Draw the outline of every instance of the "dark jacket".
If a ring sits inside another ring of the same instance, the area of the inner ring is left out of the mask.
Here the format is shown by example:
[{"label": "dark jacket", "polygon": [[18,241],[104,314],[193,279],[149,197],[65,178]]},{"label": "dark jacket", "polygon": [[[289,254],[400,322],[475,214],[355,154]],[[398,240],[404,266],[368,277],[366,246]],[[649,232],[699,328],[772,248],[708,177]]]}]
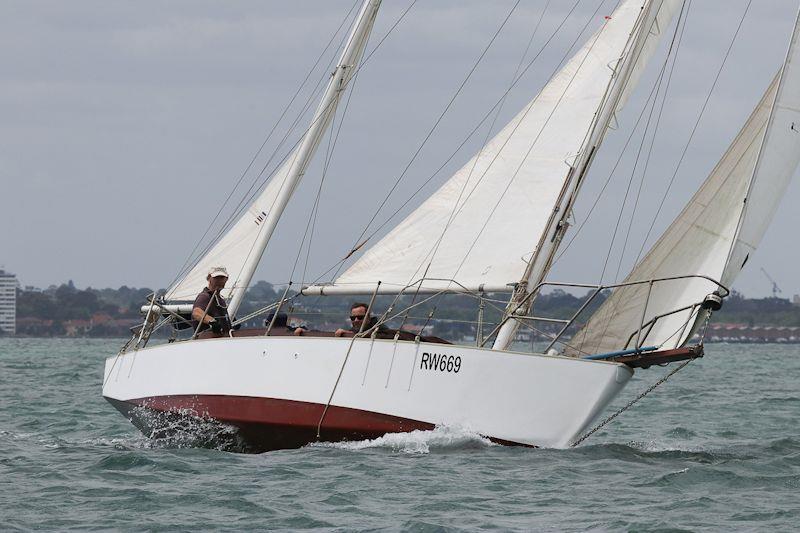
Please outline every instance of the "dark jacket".
[{"label": "dark jacket", "polygon": [[[207,286],[196,298],[192,308],[199,308],[203,310],[207,310],[207,315],[212,317],[216,320],[222,321],[223,329],[230,329],[230,320],[227,311],[227,304],[222,296],[218,292],[214,293]],[[200,329],[200,332],[210,328],[207,324],[203,324]],[[199,324],[197,320],[192,320],[193,327],[196,329]]]}]

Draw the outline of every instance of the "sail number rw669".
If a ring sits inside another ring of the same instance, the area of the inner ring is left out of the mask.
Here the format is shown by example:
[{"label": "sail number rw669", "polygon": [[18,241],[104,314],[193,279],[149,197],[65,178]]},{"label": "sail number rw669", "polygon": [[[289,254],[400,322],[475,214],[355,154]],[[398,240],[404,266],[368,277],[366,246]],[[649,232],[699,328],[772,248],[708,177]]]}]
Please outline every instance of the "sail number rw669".
[{"label": "sail number rw669", "polygon": [[458,373],[461,368],[461,357],[452,355],[423,352],[420,364],[420,369],[429,370],[437,370],[444,372]]}]

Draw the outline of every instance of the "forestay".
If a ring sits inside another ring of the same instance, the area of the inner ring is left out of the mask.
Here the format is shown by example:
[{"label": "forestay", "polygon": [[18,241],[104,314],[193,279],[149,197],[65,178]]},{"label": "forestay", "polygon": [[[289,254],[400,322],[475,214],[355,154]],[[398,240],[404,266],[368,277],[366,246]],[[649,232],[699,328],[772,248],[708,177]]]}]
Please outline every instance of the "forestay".
[{"label": "forestay", "polygon": [[[744,126],[718,164],[686,207],[629,275],[625,282],[684,275],[701,274],[717,280],[729,287],[759,243],[800,161],[800,71],[798,64],[798,30],[796,25],[782,74],[777,76]],[[567,352],[575,355],[613,351],[626,347],[644,315],[644,323],[655,317],[700,301],[718,286],[708,281],[696,279],[689,281],[684,279],[653,284],[648,301],[648,284],[617,289],[573,338]],[[658,320],[649,335],[640,341],[644,344],[669,347],[680,346],[690,337],[696,319],[690,309]]]},{"label": "forestay", "polygon": [[309,128],[299,145],[274,174],[264,189],[248,209],[237,221],[194,266],[185,276],[177,281],[166,293],[165,298],[169,302],[192,301],[206,284],[206,274],[211,266],[225,266],[230,274],[230,283],[223,294],[232,300],[228,310],[234,313],[285,205],[297,186],[321,139],[331,122],[342,94],[356,71],[356,67],[362,55],[380,5],[380,0],[364,0],[336,69],[333,73]]},{"label": "forestay", "polygon": [[[426,201],[367,252],[331,285],[305,288],[304,293],[355,293],[372,291],[381,281],[381,292],[395,292],[411,284],[423,290],[504,290],[521,279],[534,247],[545,228],[573,163],[586,138],[613,74],[632,32],[636,31],[644,0],[629,0],[622,3],[589,40],[546,85],[537,96],[474,157]],[[655,41],[643,48],[630,79],[636,80],[652,54],[662,28],[651,28]],[[669,13],[664,19],[668,25],[678,1],[663,2]]]}]

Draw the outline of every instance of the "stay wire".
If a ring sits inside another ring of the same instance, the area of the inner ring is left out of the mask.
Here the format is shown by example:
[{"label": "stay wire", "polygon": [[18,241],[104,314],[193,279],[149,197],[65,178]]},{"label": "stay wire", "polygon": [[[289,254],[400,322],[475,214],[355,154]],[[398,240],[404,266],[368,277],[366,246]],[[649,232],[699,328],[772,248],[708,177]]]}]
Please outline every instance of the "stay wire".
[{"label": "stay wire", "polygon": [[[183,272],[178,274],[170,285],[173,285],[178,278],[188,270],[194,266],[218,241],[221,236],[230,228],[232,222],[240,217],[244,210],[244,207],[248,206],[259,192],[264,183],[270,179],[274,173],[288,158],[292,152],[300,143],[303,137],[315,123],[313,121],[304,132],[302,136],[294,143],[291,149],[261,182],[261,185],[253,190],[252,185],[245,195],[245,196],[234,211],[228,218],[227,222],[217,234],[215,238],[211,240],[201,253],[192,261],[192,267],[183,269]],[[372,56],[406,16],[411,9],[417,2],[417,0],[411,2],[367,56],[356,68],[354,76],[361,70]],[[261,178],[264,174],[266,166],[257,177]],[[300,119],[295,119],[295,123]]]},{"label": "stay wire", "polygon": [[323,188],[331,162],[351,100],[352,96],[355,91],[358,78],[358,73],[357,71],[348,87],[348,95],[344,106],[339,118],[338,127],[336,127],[336,116],[333,117],[330,131],[328,137],[328,143],[319,185],[317,189],[313,206],[308,218],[302,240],[289,277],[290,282],[294,279],[294,275],[302,253],[308,235],[307,250],[301,283],[304,283],[314,233],[315,225]]},{"label": "stay wire", "polygon": [[[667,188],[662,196],[659,206],[651,222],[650,226],[637,255],[637,258],[641,257],[645,245],[654,227],[665,201],[677,175],[693,138],[695,134],[723,70],[744,21],[749,10],[752,0],[748,0],[747,4],[729,44],[711,87],[708,92],[688,139],[683,149],[678,162],[668,184]],[[614,312],[608,314],[604,332],[609,326]],[[615,309],[620,305],[621,301],[611,304]],[[598,343],[600,342],[605,333],[598,338]]]},{"label": "stay wire", "polygon": [[[453,204],[449,217],[442,231],[430,251],[427,253],[418,267],[407,282],[409,283],[416,278],[426,259],[429,258],[425,267],[422,278],[426,278],[428,274],[446,233],[452,223],[453,219],[460,210],[461,200],[472,178],[478,160],[486,147],[502,108],[509,90],[506,90],[500,100],[500,105],[496,106],[497,109],[491,124],[488,129],[484,140],[478,153],[473,159],[473,163],[461,189],[458,196]],[[534,37],[544,15],[543,9],[536,24],[522,56],[510,81],[510,87],[514,83],[525,61]],[[477,183],[470,192],[467,198],[468,200],[476,188],[481,182],[499,154],[497,154],[483,172]],[[453,280],[463,264],[463,259],[455,273],[451,276]],[[417,291],[421,289],[421,284],[417,287]]]},{"label": "stay wire", "polygon": [[[509,92],[514,88],[525,75],[565,24],[582,0],[576,0],[565,16],[543,44],[537,53],[529,62],[509,88],[485,114],[477,124],[448,157],[409,197],[365,238],[369,227],[388,200],[392,193],[397,187],[403,176],[399,177],[382,203],[351,248],[350,253],[319,276],[317,280],[325,278],[331,272],[335,270],[334,278],[339,269],[353,253],[373,238],[403,210],[446,166],[482,126],[506,97]],[[413,158],[409,165],[413,162]]]},{"label": "stay wire", "polygon": [[[630,233],[635,219],[643,186],[647,175],[646,168],[643,168],[635,197],[633,201],[633,206],[626,230],[614,278],[614,283],[618,282],[622,264],[630,237]],[[638,168],[643,151],[648,138],[648,134],[655,109],[657,104],[658,94],[653,100],[644,129],[642,137],[631,172],[631,183],[633,182],[635,174]],[[655,130],[651,136],[651,141],[655,140]],[[644,160],[647,161],[647,155]],[[651,148],[653,143],[650,143]]]},{"label": "stay wire", "polygon": [[[457,269],[453,274],[453,279],[458,274],[472,252],[478,241],[487,227],[495,213],[499,208],[502,201],[514,183],[519,173],[522,169],[527,159],[534,147],[538,142],[546,126],[560,106],[562,100],[565,96],[584,61],[589,57],[588,53],[582,62],[560,96],[554,108],[547,118],[542,128],[533,140],[525,155],[520,163],[517,167],[495,204],[489,213],[477,234],[472,241],[471,245],[462,258]],[[558,69],[567,59],[572,49],[578,42],[589,23],[587,22],[583,29],[578,35],[569,48],[559,64]],[[476,190],[478,186],[488,172],[488,167],[468,196],[468,200]],[[589,21],[591,21],[602,6],[602,2],[598,7]],[[498,152],[490,164],[490,167],[499,156],[500,152]],[[602,34],[597,33],[597,39]],[[526,117],[530,108],[525,113]],[[590,48],[594,48],[594,42]],[[459,211],[463,209],[463,204]],[[510,136],[506,141],[510,140]]]},{"label": "stay wire", "polygon": [[[640,181],[637,193],[622,247],[620,253],[614,279],[614,283],[618,282],[622,264],[629,240],[631,229],[633,225],[640,198],[642,188],[647,175],[647,170],[657,134],[659,130],[660,122],[665,105],[666,99],[675,65],[677,61],[677,55],[680,45],[685,27],[685,17],[683,27],[680,26],[681,18],[676,26],[676,36],[679,28],[681,29],[678,39],[678,45],[667,80],[663,96],[652,135]],[[663,68],[659,78],[658,89],[652,104],[640,145],[631,175],[632,181],[646,140],[654,110],[658,99],[661,86],[663,79],[664,72]],[[602,333],[598,339],[598,344],[594,347],[596,352],[599,348],[599,344],[605,336],[612,319],[616,314],[622,302],[622,297],[608,303],[613,306],[613,310],[609,313]],[[588,334],[588,330],[584,328],[583,335],[583,342]],[[611,246],[612,248],[616,237],[616,227]],[[685,1],[682,10],[681,15],[683,15],[683,9],[686,5]],[[602,283],[603,272],[599,283]],[[673,43],[675,40],[675,35],[673,35]],[[608,254],[611,255],[611,247]],[[638,259],[637,255],[634,265]],[[627,288],[635,290],[633,287]],[[672,45],[669,50],[672,51]]]},{"label": "stay wire", "polygon": [[[572,236],[565,246],[562,247],[558,255],[553,262],[553,266],[564,256],[591,217],[599,203],[612,179],[630,142],[634,136],[640,122],[644,115],[647,106],[644,106],[637,119],[613,167],[609,173],[600,192],[596,196],[591,206],[583,220],[577,228],[572,232]],[[671,85],[671,81],[680,48],[688,14],[688,8],[684,10],[688,3],[684,1],[676,29],[680,28],[680,32],[678,35],[677,42],[674,34],[672,39],[663,70],[668,63],[674,47],[675,51],[670,69],[664,94],[661,103],[658,119],[654,130],[658,131],[661,117],[666,99]],[[655,85],[648,97],[648,102],[653,96],[653,92],[656,90]],[[681,20],[684,22],[681,27]],[[692,0],[688,0],[689,5]]]},{"label": "stay wire", "polygon": [[359,2],[360,1],[356,0],[341,22],[339,26],[333,34],[313,65],[306,74],[299,86],[288,102],[284,107],[282,112],[257,150],[218,210],[200,238],[197,241],[192,250],[176,275],[169,284],[170,287],[181,274],[185,273],[188,266],[200,246],[238,188],[256,161],[284,118],[323,57],[329,49],[331,44],[342,28]]},{"label": "stay wire", "polygon": [[[678,366],[635,397],[624,406],[613,413],[593,428],[571,444],[570,447],[576,447],[616,418],[641,400],[693,361],[695,359],[687,359]],[[682,328],[679,328],[676,332],[671,335],[670,338],[676,334]],[[692,313],[689,318],[689,320],[696,314]]]},{"label": "stay wire", "polygon": [[[274,166],[270,172],[265,174],[269,161],[260,172],[259,177],[266,176],[260,183],[258,187],[253,190],[253,186],[246,192],[250,195],[243,199],[237,207],[238,211],[233,214],[230,218],[231,220],[239,216],[243,211],[246,206],[250,205],[263,186],[283,164],[298,146],[307,132],[313,127],[316,122],[314,120],[299,137],[281,160]],[[412,7],[416,4],[417,0],[413,0],[409,5],[367,56],[356,66],[353,76],[355,78],[382,44],[405,17]],[[340,44],[340,50],[344,45],[345,35]],[[313,93],[307,102],[307,107],[312,101]],[[335,60],[335,56],[329,63],[328,70]],[[320,116],[324,116],[328,109],[324,109]],[[302,117],[302,115],[295,120],[295,125]],[[288,135],[284,137],[284,141]]]},{"label": "stay wire", "polygon": [[[275,166],[268,176],[273,177],[275,172],[282,167],[283,163],[290,155],[292,158],[288,168],[293,166],[299,156],[299,151],[295,148],[305,139],[305,132],[295,143],[287,156],[283,158],[282,162]],[[234,279],[238,279],[256,248],[257,237],[251,244],[244,261],[241,266]],[[312,126],[318,120],[326,120],[328,111],[332,109],[334,115],[331,119],[335,118],[336,107],[332,100],[326,108],[316,119],[312,120]],[[256,179],[251,186],[252,193],[250,201],[244,202],[244,200],[240,203],[242,211],[249,206],[254,204],[252,199],[261,191],[261,186],[253,190],[253,187],[258,183]],[[307,110],[311,108],[312,97],[310,96],[302,113],[296,119],[292,127],[293,130]],[[279,194],[273,197],[269,207],[265,210],[270,213],[275,207]],[[345,46],[349,35],[345,33],[342,38],[338,50],[342,50]],[[289,175],[284,175],[279,190],[283,190]],[[269,163],[269,160],[264,166],[259,174],[259,178],[263,176]],[[338,54],[335,54],[331,59],[328,65],[328,71],[333,64]],[[256,235],[258,236],[265,227],[260,227]],[[287,132],[283,140],[285,141],[291,132]],[[233,216],[230,224],[235,224]],[[310,131],[311,124],[306,131]],[[236,222],[241,219],[236,217]],[[318,87],[322,85],[320,80]],[[295,183],[295,189],[299,183]]]},{"label": "stay wire", "polygon": [[[430,259],[426,268],[426,275],[432,264],[447,231],[451,225],[454,218],[460,211],[461,200],[471,180],[479,159],[488,145],[489,140],[504,105],[510,89],[513,85],[524,63],[545,13],[551,3],[548,1],[541,12],[522,55],[509,84],[509,89],[504,92],[478,153],[473,159],[473,164],[461,190],[453,205],[450,215],[433,249],[429,254]],[[467,196],[467,200],[471,197],[473,192],[482,181],[489,169],[497,158],[497,154]],[[467,256],[462,260],[452,278],[455,279]],[[482,226],[485,228],[488,221]],[[477,240],[476,236],[473,246]]]},{"label": "stay wire", "polygon": [[372,216],[366,224],[364,229],[354,243],[353,248],[357,247],[374,221],[402,180],[449,110],[479,65],[491,46],[518,6],[521,0],[517,0],[509,11],[506,16],[489,41],[461,83],[421,142],[409,161],[404,168]]},{"label": "stay wire", "polygon": [[637,261],[643,252],[662,209],[686,155],[686,154],[705,112],[711,97],[716,87],[722,72],[727,62],[728,58],[752,3],[752,0],[748,0],[747,4],[744,11],[726,51],[721,64],[715,76],[714,80],[702,106],[701,110],[688,138],[675,169],[668,183],[667,188],[664,193],[637,255]]},{"label": "stay wire", "polygon": [[[218,239],[232,227],[240,219],[246,208],[250,206],[256,197],[262,190],[263,185],[273,177],[277,171],[283,167],[290,157],[297,158],[296,149],[302,141],[305,132],[297,138],[293,145],[289,148],[281,159],[267,172],[268,168],[300,122],[310,110],[312,105],[318,98],[324,88],[323,83],[328,76],[324,75],[318,79],[313,91],[308,95],[302,108],[274,150],[236,206],[217,233],[214,239],[209,242],[201,255],[205,255],[214,245]],[[325,72],[328,72],[336,59],[335,53],[328,62]],[[341,51],[348,34],[344,34],[337,49]],[[267,210],[271,212],[277,198],[273,198],[272,203]],[[252,245],[249,252],[253,250]]]},{"label": "stay wire", "polygon": [[[417,0],[412,0],[412,1],[395,21],[375,46],[357,66],[353,75],[354,82],[361,70],[368,62],[388,37],[397,27],[410,11],[417,2]],[[328,273],[337,268],[347,260],[343,258],[330,267],[322,274],[315,279],[312,283],[317,283],[328,274]],[[314,125],[313,121],[306,131],[306,132]],[[294,145],[295,147],[300,143],[299,139]],[[288,157],[288,153],[284,158],[284,161]],[[347,105],[349,104],[349,97]]]}]

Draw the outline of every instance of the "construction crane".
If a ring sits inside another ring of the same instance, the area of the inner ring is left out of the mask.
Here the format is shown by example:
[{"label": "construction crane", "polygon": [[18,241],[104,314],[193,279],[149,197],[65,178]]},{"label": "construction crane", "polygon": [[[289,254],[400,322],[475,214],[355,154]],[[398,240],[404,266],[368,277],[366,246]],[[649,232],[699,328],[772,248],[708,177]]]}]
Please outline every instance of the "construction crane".
[{"label": "construction crane", "polygon": [[782,291],[774,280],[767,272],[762,266],[761,270],[770,282],[771,282],[772,286],[772,290],[773,298],[777,298],[779,293],[783,292]]}]

